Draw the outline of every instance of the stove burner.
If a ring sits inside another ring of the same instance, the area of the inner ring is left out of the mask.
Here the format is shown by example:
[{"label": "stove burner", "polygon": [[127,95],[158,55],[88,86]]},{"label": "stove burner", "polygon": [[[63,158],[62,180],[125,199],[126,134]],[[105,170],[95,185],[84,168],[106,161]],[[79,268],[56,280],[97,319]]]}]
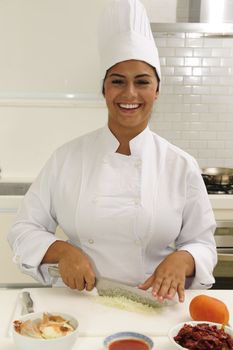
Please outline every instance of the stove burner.
[{"label": "stove burner", "polygon": [[217,194],[222,195],[227,194],[232,195],[233,193],[233,183],[229,181],[230,182],[222,183],[218,182],[210,177],[209,175],[202,174],[202,177],[206,187],[208,194]]},{"label": "stove burner", "polygon": [[233,194],[233,185],[210,184],[206,184],[206,186],[208,194],[216,194],[220,195],[225,194]]}]

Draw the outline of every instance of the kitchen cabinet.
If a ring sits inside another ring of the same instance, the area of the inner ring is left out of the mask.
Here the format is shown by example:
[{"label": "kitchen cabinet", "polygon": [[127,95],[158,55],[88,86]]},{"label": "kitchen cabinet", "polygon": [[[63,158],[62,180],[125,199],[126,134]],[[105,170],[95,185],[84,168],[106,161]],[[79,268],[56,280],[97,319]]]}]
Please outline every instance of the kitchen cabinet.
[{"label": "kitchen cabinet", "polygon": [[215,219],[218,221],[227,220],[233,220],[233,195],[229,195],[228,194],[224,195],[209,195],[210,201],[215,215]]},{"label": "kitchen cabinet", "polygon": [[233,273],[233,195],[209,195],[210,199],[214,212],[217,224],[217,228],[215,232],[215,238],[217,247],[218,255],[218,262],[214,270],[214,275],[216,280],[215,284],[212,288],[221,289],[232,289],[233,287],[232,279]]}]

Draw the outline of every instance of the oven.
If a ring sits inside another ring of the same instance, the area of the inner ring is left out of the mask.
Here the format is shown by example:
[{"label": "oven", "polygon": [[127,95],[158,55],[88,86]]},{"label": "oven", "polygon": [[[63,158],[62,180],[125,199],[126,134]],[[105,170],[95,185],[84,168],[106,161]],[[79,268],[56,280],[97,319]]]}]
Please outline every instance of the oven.
[{"label": "oven", "polygon": [[214,270],[214,274],[216,281],[215,286],[214,284],[213,289],[233,289],[233,220],[229,220],[217,221],[217,226],[215,231],[215,235],[214,235],[217,248],[218,258],[218,262]]},{"label": "oven", "polygon": [[[213,289],[233,289],[233,214],[227,216],[227,219],[219,219],[217,214],[216,220],[217,226],[215,232],[215,238],[217,249],[218,257],[218,261],[216,266],[214,270],[214,274],[216,282],[213,287]],[[209,195],[213,195],[221,197],[232,197],[233,193],[233,168],[204,168],[206,169],[201,169],[202,177]],[[216,217],[216,211],[215,214]]]}]

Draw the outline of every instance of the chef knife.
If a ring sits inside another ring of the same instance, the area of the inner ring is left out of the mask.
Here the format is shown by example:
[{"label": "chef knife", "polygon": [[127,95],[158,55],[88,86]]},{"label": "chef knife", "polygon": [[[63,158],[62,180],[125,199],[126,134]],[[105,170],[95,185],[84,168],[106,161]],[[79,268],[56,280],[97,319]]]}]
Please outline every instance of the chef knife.
[{"label": "chef knife", "polygon": [[[121,283],[115,281],[110,279],[101,277],[96,279],[96,288],[100,296],[117,297],[124,297],[133,301],[146,305],[153,307],[159,307],[172,305],[176,302],[173,300],[164,300],[163,302],[159,301],[152,295],[151,291],[145,291],[138,288],[134,287]],[[53,265],[48,267],[48,271],[51,277],[57,277],[55,278],[61,277],[58,266]]]}]

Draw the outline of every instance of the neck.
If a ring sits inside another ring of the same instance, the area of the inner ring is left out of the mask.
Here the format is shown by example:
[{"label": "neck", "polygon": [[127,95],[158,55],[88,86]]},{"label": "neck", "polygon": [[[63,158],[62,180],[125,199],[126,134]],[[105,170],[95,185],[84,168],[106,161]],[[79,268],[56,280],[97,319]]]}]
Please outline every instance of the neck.
[{"label": "neck", "polygon": [[111,131],[115,137],[116,137],[120,144],[116,152],[119,153],[126,155],[130,155],[131,154],[129,142],[144,130],[145,128],[134,130],[136,129],[127,129],[123,127],[119,127],[119,126],[116,128],[109,124],[108,126]]},{"label": "neck", "polygon": [[129,155],[127,156],[131,155],[130,146],[129,147],[129,142],[123,143],[124,142],[120,143],[120,144],[116,152],[124,155]]}]

